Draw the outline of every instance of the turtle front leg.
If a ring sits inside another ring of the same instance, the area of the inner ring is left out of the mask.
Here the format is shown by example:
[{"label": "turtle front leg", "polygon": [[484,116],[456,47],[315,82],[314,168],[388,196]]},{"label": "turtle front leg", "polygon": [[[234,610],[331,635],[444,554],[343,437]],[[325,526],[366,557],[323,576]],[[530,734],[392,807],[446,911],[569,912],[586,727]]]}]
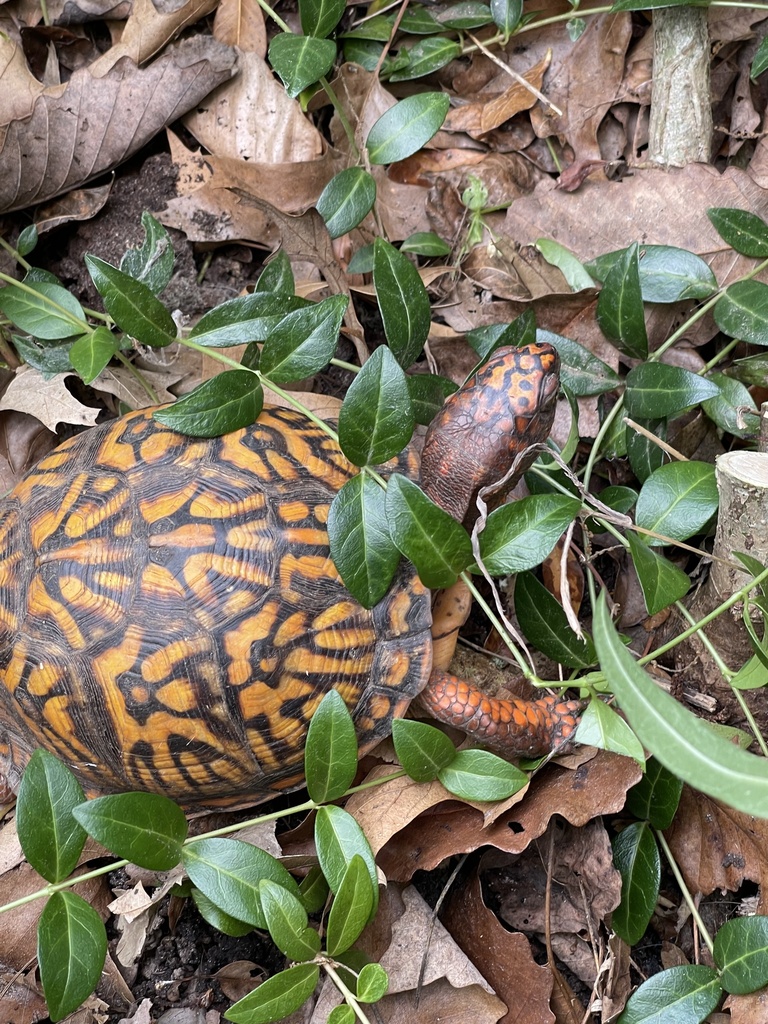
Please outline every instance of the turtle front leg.
[{"label": "turtle front leg", "polygon": [[567,747],[574,734],[584,703],[578,700],[562,700],[556,696],[549,696],[533,701],[518,699],[502,699],[489,696],[475,686],[449,673],[437,669],[432,671],[428,684],[420,696],[421,703],[435,719],[462,731],[505,756],[510,758],[543,756]]}]

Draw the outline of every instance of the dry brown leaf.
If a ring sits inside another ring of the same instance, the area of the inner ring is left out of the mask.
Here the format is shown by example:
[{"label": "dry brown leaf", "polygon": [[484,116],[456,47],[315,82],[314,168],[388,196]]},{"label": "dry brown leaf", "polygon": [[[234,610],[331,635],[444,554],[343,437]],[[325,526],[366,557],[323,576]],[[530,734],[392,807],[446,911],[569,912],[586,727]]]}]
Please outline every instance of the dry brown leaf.
[{"label": "dry brown leaf", "polygon": [[555,1019],[549,1007],[549,1000],[552,989],[552,978],[548,968],[537,964],[533,959],[528,939],[520,933],[512,933],[505,928],[483,902],[479,879],[476,874],[469,884],[458,885],[453,888],[442,917],[445,926],[462,949],[483,974],[509,1009],[500,1024],[554,1024]]},{"label": "dry brown leaf", "polygon": [[153,1018],[151,1013],[152,1007],[151,1001],[148,998],[142,999],[135,1011],[130,1017],[121,1018],[118,1024],[153,1024]]},{"label": "dry brown leaf", "polygon": [[[502,75],[495,81],[503,82],[506,87],[503,92],[477,97],[476,101],[455,108],[449,112],[443,125],[442,131],[453,132],[463,131],[474,137],[481,137],[522,111],[531,109],[539,100],[532,90],[509,76]],[[519,67],[514,68],[525,80],[537,90],[541,90],[544,76],[551,59],[548,53],[537,64],[523,72]]]},{"label": "dry brown leaf", "polygon": [[578,977],[592,988],[596,980],[597,958],[588,938],[598,933],[599,926],[619,903],[621,896],[621,877],[613,865],[610,841],[601,821],[592,821],[577,828],[557,822],[550,824],[547,834],[517,857],[511,857],[506,865],[483,874],[489,890],[495,892],[499,900],[499,916],[511,929],[542,938],[546,934],[547,915],[546,896],[550,843],[552,847],[551,905],[549,909],[549,923],[553,953]]},{"label": "dry brown leaf", "polygon": [[571,146],[577,159],[592,158],[599,159],[603,157],[598,140],[598,128],[617,96],[623,79],[625,55],[632,36],[631,14],[609,13],[590,18],[585,29],[568,54],[562,54],[562,61],[555,55],[544,85],[547,99],[565,113],[560,117],[549,107],[537,106],[532,109],[531,118],[537,134],[541,137],[558,136]]},{"label": "dry brown leaf", "polygon": [[25,976],[2,972],[0,976],[0,1024],[29,1024],[48,1019],[48,1010],[44,998],[35,985],[32,973]]},{"label": "dry brown leaf", "polygon": [[99,415],[99,409],[85,407],[76,399],[66,387],[65,380],[74,374],[59,374],[46,381],[41,372],[29,366],[24,366],[19,369],[0,400],[0,409],[16,410],[27,413],[40,421],[54,433],[59,423],[71,423],[83,426],[94,425]]},{"label": "dry brown leaf", "polygon": [[747,995],[728,995],[723,1008],[730,1011],[729,1024],[764,1024],[768,1018],[768,989],[763,989],[758,992]]},{"label": "dry brown leaf", "polygon": [[[318,160],[324,151],[322,136],[303,112],[298,101],[290,98],[263,58],[252,52],[240,53],[237,76],[219,87],[185,116],[183,124],[211,154],[256,164],[302,164]],[[265,195],[273,204],[277,205],[275,197]],[[247,166],[241,173],[251,174]]]},{"label": "dry brown leaf", "polygon": [[237,46],[242,52],[252,52],[263,58],[267,53],[267,37],[264,14],[257,0],[221,0],[217,7],[213,25],[213,36],[221,42],[231,46]]},{"label": "dry brown leaf", "polygon": [[558,814],[575,825],[582,825],[599,814],[615,813],[622,809],[627,789],[638,781],[642,774],[638,765],[630,759],[600,750],[593,758],[571,771],[555,764],[548,766],[538,774],[521,802],[486,826],[482,812],[471,807],[449,802],[432,807],[392,837],[379,852],[378,863],[389,879],[408,881],[416,870],[431,870],[447,857],[487,846],[518,854],[544,833],[552,816]]},{"label": "dry brown leaf", "polygon": [[72,221],[82,221],[91,219],[104,207],[112,191],[112,181],[108,184],[88,189],[75,189],[35,211],[35,225],[40,235]]},{"label": "dry brown leaf", "polygon": [[36,417],[17,411],[9,410],[0,414],[0,493],[5,493],[17,483],[30,467],[51,450],[58,443],[55,434],[46,429]]},{"label": "dry brown leaf", "polygon": [[[144,408],[157,403],[147,392],[133,373],[120,366],[106,368],[90,385],[93,389],[102,393],[113,395],[133,409]],[[167,389],[182,380],[183,374],[174,371],[173,363],[166,372],[142,369],[141,374],[146,383],[152,387],[160,404],[174,401],[176,396]]]},{"label": "dry brown leaf", "polygon": [[688,886],[693,891],[707,895],[718,888],[735,893],[746,879],[762,884],[768,880],[768,821],[733,810],[699,792],[694,792],[686,786],[683,790],[675,819],[665,835]]},{"label": "dry brown leaf", "polygon": [[[217,0],[188,0],[180,5],[174,2],[163,3],[158,0],[133,0],[131,13],[120,35],[120,40],[92,65],[91,71],[97,78],[106,75],[122,58],[127,58],[136,65],[142,65],[154,56],[186,28],[203,18],[215,8]],[[211,43],[217,42],[209,37],[199,37],[208,38]]]},{"label": "dry brown leaf", "polygon": [[67,191],[119,164],[144,146],[162,128],[195,105],[216,86],[231,76],[235,60],[233,52],[209,37],[200,36],[171,47],[149,66],[140,68],[124,57],[102,78],[95,78],[90,68],[75,72],[66,84],[38,94],[28,116],[11,118],[5,109],[0,126],[0,210],[8,211],[39,203]]}]

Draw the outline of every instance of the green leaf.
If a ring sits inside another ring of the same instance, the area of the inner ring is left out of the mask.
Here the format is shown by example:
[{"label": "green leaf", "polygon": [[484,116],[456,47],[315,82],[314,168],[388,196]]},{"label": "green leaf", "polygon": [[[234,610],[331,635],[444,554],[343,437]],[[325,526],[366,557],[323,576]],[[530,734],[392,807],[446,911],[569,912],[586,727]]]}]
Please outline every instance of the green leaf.
[{"label": "green leaf", "polygon": [[72,369],[69,354],[70,345],[66,340],[58,344],[39,344],[34,339],[13,333],[12,338],[13,344],[20,358],[34,368],[39,369],[47,380],[58,373],[63,373]]},{"label": "green leaf", "polygon": [[636,419],[649,419],[673,416],[701,402],[719,396],[720,390],[717,384],[688,370],[662,363],[646,362],[637,366],[627,374],[625,400],[626,410],[629,416]]},{"label": "green leaf", "polygon": [[[256,283],[254,292],[271,293],[286,298],[298,299],[295,295],[295,282],[290,259],[285,250],[281,248],[271,257],[267,261]],[[308,300],[298,300],[306,305]]]},{"label": "green leaf", "polygon": [[374,889],[376,883],[372,881],[368,867],[362,857],[356,854],[351,859],[344,873],[328,917],[326,947],[329,956],[335,957],[349,949],[358,938],[371,918],[375,896]]},{"label": "green leaf", "polygon": [[359,474],[345,484],[331,503],[327,524],[331,557],[347,589],[366,608],[372,608],[384,597],[396,572],[401,554],[390,537],[386,511],[386,496],[382,488],[368,476]]},{"label": "green leaf", "polygon": [[561,380],[564,390],[577,397],[588,397],[602,394],[614,390],[621,382],[619,375],[603,362],[581,345],[568,338],[537,328],[535,341],[539,344],[549,343],[556,349],[561,361]]},{"label": "green leaf", "polygon": [[349,1004],[345,1003],[333,1007],[327,1018],[327,1024],[355,1024],[356,1015],[352,1007]]},{"label": "green leaf", "polygon": [[392,737],[399,762],[411,778],[418,782],[429,782],[436,779],[440,771],[452,763],[456,755],[456,749],[446,734],[428,723],[406,719],[395,719],[392,723]]},{"label": "green leaf", "polygon": [[318,809],[315,821],[315,840],[319,862],[332,892],[338,893],[348,866],[355,855],[359,855],[365,862],[373,888],[374,896],[371,918],[375,913],[378,903],[378,880],[375,862],[368,840],[357,821],[346,811],[336,805],[326,805]]},{"label": "green leaf", "polygon": [[527,639],[546,656],[566,667],[584,669],[596,664],[596,654],[591,640],[581,641],[569,626],[565,613],[559,603],[531,572],[524,572],[517,576],[515,584],[515,609],[522,630]]},{"label": "green leaf", "polygon": [[294,295],[259,290],[224,302],[203,315],[188,336],[198,344],[208,347],[223,347],[265,341],[287,314],[311,305],[304,300]]},{"label": "green leaf", "polygon": [[340,446],[346,457],[354,464],[360,466],[383,463],[392,458],[406,446],[411,438],[415,426],[406,376],[388,348],[380,345],[366,362],[350,386],[340,411],[338,429]]},{"label": "green leaf", "polygon": [[423,425],[428,425],[443,405],[446,398],[457,390],[457,386],[452,381],[438,375],[428,374],[414,374],[406,377],[409,394],[411,399],[413,414],[416,422]]},{"label": "green leaf", "polygon": [[656,905],[659,893],[661,872],[659,851],[653,834],[647,822],[635,822],[622,831],[613,843],[613,860],[622,877],[621,903],[611,914],[611,927],[630,947],[639,942],[647,928]]},{"label": "green leaf", "polygon": [[73,809],[85,799],[82,788],[67,767],[51,754],[39,748],[34,752],[23,774],[17,798],[16,823],[18,837],[25,856],[32,867],[49,882],[56,883],[68,877],[76,866],[85,843],[86,834],[72,815]]},{"label": "green leaf", "polygon": [[745,256],[760,259],[768,258],[768,225],[763,219],[748,211],[731,208],[711,208],[706,211],[708,217],[723,240],[737,252]]},{"label": "green leaf", "polygon": [[747,814],[768,817],[768,765],[765,760],[740,749],[718,734],[655,684],[637,664],[621,642],[610,619],[605,601],[602,596],[595,610],[594,638],[602,669],[633,729],[644,746],[670,771],[699,790]]},{"label": "green leaf", "polygon": [[311,36],[282,32],[274,37],[269,46],[268,57],[272,67],[282,80],[290,97],[295,98],[305,89],[316,82],[330,71],[336,57],[336,44],[332,41]]},{"label": "green leaf", "polygon": [[654,615],[676,601],[682,599],[690,588],[690,580],[687,574],[668,560],[651,549],[635,532],[627,531],[627,538],[632,559],[638,578],[649,615]]},{"label": "green leaf", "polygon": [[247,842],[226,838],[210,838],[190,842],[183,848],[182,862],[192,882],[215,904],[232,917],[262,929],[268,926],[261,906],[259,883],[264,879],[269,879],[299,897],[298,885],[293,878],[277,860],[261,849]]},{"label": "green leaf", "polygon": [[292,382],[312,375],[325,368],[334,354],[338,341],[340,327],[349,302],[345,295],[334,295],[320,302],[288,314],[269,335],[262,350],[261,363],[262,372],[276,383]]},{"label": "green leaf", "polygon": [[662,447],[654,442],[654,438],[662,441],[666,441],[668,430],[668,422],[666,418],[656,419],[635,419],[637,426],[645,428],[648,434],[639,430],[627,422],[625,432],[625,448],[632,470],[640,482],[644,483],[656,470],[669,461],[669,456],[665,452]]},{"label": "green leaf", "polygon": [[[641,294],[644,302],[665,303],[707,298],[717,290],[717,281],[712,271],[705,261],[689,251],[670,246],[644,245],[641,249],[641,258],[639,266]],[[602,256],[586,265],[588,271],[600,280],[604,280],[612,267],[624,258],[627,250],[620,250]]]},{"label": "green leaf", "polygon": [[478,28],[490,24],[492,20],[489,7],[475,0],[460,0],[460,2],[453,3],[441,14],[439,20],[445,27],[462,30]]},{"label": "green leaf", "polygon": [[239,1024],[268,1024],[281,1020],[299,1009],[313,993],[320,976],[320,967],[314,964],[300,964],[291,967],[268,979],[247,995],[232,1006],[224,1015],[224,1019]]},{"label": "green leaf", "polygon": [[215,929],[230,937],[242,937],[253,930],[253,926],[246,922],[241,921],[224,912],[203,893],[195,887],[191,888],[191,897],[202,918]]},{"label": "green leaf", "polygon": [[107,952],[107,939],[104,925],[97,912],[79,896],[71,892],[56,892],[49,899],[39,919],[37,933],[37,954],[42,985],[51,1020],[57,1022],[76,1010],[95,989],[100,979]]},{"label": "green leaf", "polygon": [[147,285],[155,295],[159,295],[170,281],[173,271],[175,256],[169,235],[165,227],[148,212],[144,211],[141,216],[141,223],[145,233],[145,240],[141,247],[127,250],[120,262],[120,271]]},{"label": "green leaf", "polygon": [[768,66],[768,37],[763,39],[754,57],[750,73],[750,78],[754,81],[763,73]]},{"label": "green leaf", "polygon": [[491,0],[490,5],[491,14],[496,25],[505,36],[509,36],[518,26],[522,18],[523,6],[522,0]]},{"label": "green leaf", "polygon": [[[690,461],[668,464],[655,471],[644,483],[641,489],[636,508],[636,525],[645,529],[676,540],[685,540],[702,530],[717,511],[718,497],[715,479],[714,466],[708,463]],[[666,541],[650,538],[648,543],[652,545],[662,544]]]},{"label": "green leaf", "polygon": [[726,992],[737,995],[755,992],[768,984],[768,917],[761,915],[737,918],[725,922],[718,931],[714,941],[713,958],[720,971],[720,981]]},{"label": "green leaf", "polygon": [[583,265],[571,251],[559,243],[549,239],[541,238],[536,241],[535,246],[547,262],[561,271],[572,291],[576,292],[595,287],[595,283]]},{"label": "green leaf", "polygon": [[360,1002],[367,1003],[373,1003],[378,1001],[386,994],[389,984],[389,979],[385,970],[380,964],[371,963],[364,965],[359,974],[357,986],[357,997]]},{"label": "green leaf", "polygon": [[35,224],[29,224],[20,231],[16,244],[16,249],[19,254],[24,257],[34,250],[39,240],[38,230]]},{"label": "green leaf", "polygon": [[463,527],[446,512],[429,499],[417,485],[399,474],[394,474],[389,478],[385,505],[390,534],[395,545],[414,565],[424,585],[431,589],[438,589],[452,585],[460,574],[473,560],[470,538]]},{"label": "green leaf", "polygon": [[439,772],[438,779],[448,791],[462,799],[476,801],[494,801],[508,799],[528,784],[528,776],[518,768],[492,753],[481,749],[457,751],[451,764]]},{"label": "green leaf", "polygon": [[451,246],[434,232],[416,232],[404,240],[400,246],[400,252],[408,252],[427,257],[439,257],[448,255],[451,251]]},{"label": "green leaf", "polygon": [[708,378],[720,388],[720,394],[702,403],[703,410],[719,429],[745,440],[758,431],[757,412],[754,400],[745,386],[739,381],[719,371],[711,371]]},{"label": "green leaf", "polygon": [[[700,965],[685,965],[671,968],[660,972],[642,983],[629,999],[625,1008],[618,1019],[616,1024],[701,1024],[720,1002],[722,991],[717,973],[710,968]],[[672,6],[671,0],[666,0],[666,5]]]},{"label": "green leaf", "polygon": [[259,884],[259,892],[262,908],[270,935],[277,946],[292,961],[312,961],[318,953],[321,945],[319,933],[308,925],[307,913],[300,900],[291,892],[269,879],[262,879]]},{"label": "green leaf", "polygon": [[90,835],[115,854],[149,870],[166,871],[176,866],[181,859],[182,845],[187,835],[187,822],[183,811],[171,800],[159,794],[147,793],[123,793],[90,800],[75,807],[72,814]]},{"label": "green leaf", "polygon": [[570,524],[581,508],[581,501],[558,494],[538,494],[521,498],[514,502],[501,506],[490,514],[484,530],[479,534],[480,554],[487,572],[497,576],[519,572],[537,566],[548,556],[565,530]]},{"label": "green leaf", "polygon": [[361,223],[373,207],[376,197],[376,183],[372,176],[361,167],[349,167],[335,175],[324,188],[316,204],[317,211],[322,217],[331,238],[337,238],[350,231]]},{"label": "green leaf", "polygon": [[393,163],[405,159],[418,151],[439,131],[446,117],[450,104],[449,96],[444,93],[427,92],[414,94],[400,101],[384,113],[373,125],[366,140],[370,162],[377,165]]},{"label": "green leaf", "polygon": [[23,287],[8,284],[0,290],[0,311],[18,328],[41,340],[57,340],[81,334],[88,326],[83,309],[73,295],[60,285],[46,281],[26,280]]},{"label": "green leaf", "polygon": [[731,337],[758,345],[768,345],[768,285],[754,280],[736,282],[730,286],[716,304],[713,311],[714,318],[719,328]]},{"label": "green leaf", "polygon": [[299,11],[302,30],[306,35],[324,38],[330,35],[336,27],[346,9],[346,0],[299,0]]},{"label": "green leaf", "polygon": [[102,371],[107,365],[118,348],[118,340],[107,327],[98,327],[93,331],[84,335],[73,343],[69,351],[69,358],[73,367],[85,384],[90,384]]},{"label": "green leaf", "polygon": [[576,741],[581,744],[593,746],[633,758],[641,765],[646,764],[643,748],[628,725],[611,707],[599,699],[593,699],[582,715],[577,728]]},{"label": "green leaf", "polygon": [[358,766],[358,744],[353,720],[341,695],[335,690],[330,690],[323,698],[311,718],[305,746],[305,772],[307,788],[311,799],[319,804],[335,800],[342,796],[353,782]]},{"label": "green leaf", "polygon": [[119,328],[143,344],[153,347],[163,347],[175,342],[177,335],[176,326],[169,312],[146,284],[136,280],[92,254],[85,254],[85,260],[88,271],[104,303],[105,308]]},{"label": "green leaf", "polygon": [[438,36],[420,40],[407,50],[408,64],[402,69],[391,74],[389,80],[395,82],[413,80],[430,74],[446,65],[461,55],[462,49],[460,44],[443,36]]},{"label": "green leaf", "polygon": [[200,385],[174,405],[154,413],[154,418],[180,433],[197,437],[216,437],[249,425],[256,420],[263,407],[263,391],[254,374],[246,370],[231,370],[221,373]]},{"label": "green leaf", "polygon": [[301,901],[308,913],[317,913],[325,906],[330,889],[319,865],[313,865],[302,880],[299,887]]},{"label": "green leaf", "polygon": [[638,247],[636,243],[623,253],[608,273],[598,299],[596,315],[600,328],[607,337],[615,342],[622,352],[635,358],[644,359],[648,352],[648,342],[644,318],[643,300],[640,287]]},{"label": "green leaf", "polygon": [[375,238],[374,245],[373,280],[388,343],[393,354],[400,365],[405,368],[413,363],[421,351],[429,333],[431,313],[429,297],[417,270],[408,258],[383,239]]},{"label": "green leaf", "polygon": [[671,825],[678,807],[683,785],[683,781],[669,771],[655,758],[649,758],[646,764],[646,770],[640,781],[628,791],[626,805],[629,812],[641,820],[648,820],[653,828],[663,831]]}]

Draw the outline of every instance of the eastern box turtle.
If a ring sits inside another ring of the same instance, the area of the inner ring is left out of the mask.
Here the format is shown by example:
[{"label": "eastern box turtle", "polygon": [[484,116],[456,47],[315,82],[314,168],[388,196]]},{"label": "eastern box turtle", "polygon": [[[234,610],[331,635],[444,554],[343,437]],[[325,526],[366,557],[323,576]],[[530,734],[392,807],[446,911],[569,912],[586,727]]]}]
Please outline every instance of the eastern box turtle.
[{"label": "eastern box turtle", "polygon": [[[371,747],[418,694],[434,715],[511,754],[541,754],[563,743],[574,729],[577,704],[549,696],[536,702],[492,700],[461,680],[432,668],[431,599],[412,566],[403,561],[386,596],[370,612],[359,605],[343,586],[329,555],[326,521],[333,495],[357,472],[326,433],[297,411],[266,407],[255,424],[215,440],[183,437],[141,410],[72,438],[39,462],[0,505],[0,584],[0,763],[13,789],[33,750],[42,745],[70,765],[89,793],[139,789],[164,793],[185,805],[250,798],[301,784],[306,725],[325,691],[335,686],[352,712],[363,751]],[[502,350],[447,402],[428,432],[422,459],[422,486],[459,520],[466,518],[478,488],[503,476],[520,450],[550,432],[557,389],[557,355],[549,345]],[[400,470],[416,475],[419,457],[409,450],[400,459]]]}]

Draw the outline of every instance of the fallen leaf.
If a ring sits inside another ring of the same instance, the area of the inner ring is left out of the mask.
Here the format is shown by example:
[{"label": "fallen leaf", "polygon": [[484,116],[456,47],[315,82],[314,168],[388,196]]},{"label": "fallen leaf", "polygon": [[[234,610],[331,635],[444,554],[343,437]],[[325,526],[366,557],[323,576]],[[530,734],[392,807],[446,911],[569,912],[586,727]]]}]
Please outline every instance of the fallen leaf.
[{"label": "fallen leaf", "polygon": [[520,933],[513,933],[504,927],[484,903],[478,876],[474,875],[469,883],[453,886],[441,919],[455,940],[490,983],[509,1009],[500,1024],[554,1024],[555,1018],[549,1007],[549,1001],[552,990],[552,978],[548,968],[534,962],[528,939]]},{"label": "fallen leaf", "polygon": [[[0,123],[0,211],[7,212],[41,202],[68,191],[119,164],[141,148],[166,125],[199,102],[212,89],[233,74],[234,53],[211,38],[196,37],[173,46],[147,67],[138,67],[125,56],[100,79],[94,76],[92,67],[75,72],[65,85],[38,92],[26,115],[5,110]],[[7,88],[4,74],[0,74],[4,95]]]},{"label": "fallen leaf", "polygon": [[678,809],[672,824],[664,834],[688,886],[692,891],[707,895],[718,888],[732,892],[737,892],[746,879],[762,885],[768,878],[768,821],[739,812],[685,786],[682,792]]},{"label": "fallen leaf", "polygon": [[27,413],[39,420],[54,433],[59,423],[70,423],[83,426],[94,425],[99,415],[99,409],[83,406],[67,388],[65,381],[74,374],[58,374],[49,380],[45,379],[39,371],[31,367],[24,366],[19,369],[0,400],[0,409],[11,409]]}]

